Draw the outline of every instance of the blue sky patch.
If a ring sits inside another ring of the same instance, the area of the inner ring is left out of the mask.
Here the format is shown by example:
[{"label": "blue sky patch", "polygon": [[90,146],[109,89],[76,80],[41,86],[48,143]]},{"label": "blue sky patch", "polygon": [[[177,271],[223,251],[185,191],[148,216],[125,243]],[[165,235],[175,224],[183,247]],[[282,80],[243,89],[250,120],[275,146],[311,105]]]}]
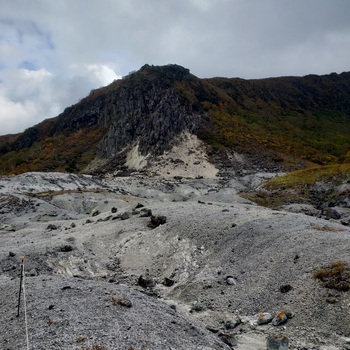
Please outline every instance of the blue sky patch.
[{"label": "blue sky patch", "polygon": [[38,68],[37,66],[34,62],[28,61],[23,61],[19,64],[19,68],[21,68],[34,71],[39,69]]}]

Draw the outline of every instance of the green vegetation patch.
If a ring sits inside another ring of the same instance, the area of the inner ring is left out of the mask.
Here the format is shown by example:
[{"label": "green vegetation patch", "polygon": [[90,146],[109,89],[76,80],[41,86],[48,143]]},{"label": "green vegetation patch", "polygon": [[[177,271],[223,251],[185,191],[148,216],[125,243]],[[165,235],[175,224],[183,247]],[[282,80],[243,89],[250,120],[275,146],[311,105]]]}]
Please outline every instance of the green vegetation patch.
[{"label": "green vegetation patch", "polygon": [[331,184],[330,189],[336,186],[350,181],[350,164],[339,164],[311,167],[301,170],[294,171],[281,176],[270,179],[263,185],[261,190],[253,193],[240,193],[241,196],[253,201],[258,204],[266,207],[275,208],[285,204],[299,203],[300,204],[315,204],[312,202],[316,199],[324,201],[336,200],[340,196],[345,195],[336,191],[321,193],[315,192],[315,183]]},{"label": "green vegetation patch", "polygon": [[338,182],[345,181],[350,179],[350,164],[336,164],[324,166],[312,167],[306,169],[294,171],[279,177],[274,178],[267,181],[264,187],[270,190],[281,188],[285,189],[289,188],[298,188],[307,185],[311,186],[315,184],[319,180],[326,182]]},{"label": "green vegetation patch", "polygon": [[105,131],[95,126],[89,128],[82,129],[72,132],[67,135],[63,133],[58,133],[51,137],[46,137],[37,141],[29,148],[23,148],[17,151],[12,151],[4,154],[0,154],[0,174],[18,174],[30,171],[56,171],[65,172],[65,171],[77,173],[81,171],[94,159],[96,151],[96,146]]}]

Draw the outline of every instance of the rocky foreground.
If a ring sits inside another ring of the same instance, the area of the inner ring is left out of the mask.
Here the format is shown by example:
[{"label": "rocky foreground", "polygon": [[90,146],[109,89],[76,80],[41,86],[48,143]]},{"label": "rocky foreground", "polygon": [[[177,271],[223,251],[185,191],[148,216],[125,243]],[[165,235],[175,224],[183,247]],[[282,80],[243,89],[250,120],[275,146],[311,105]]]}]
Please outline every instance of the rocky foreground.
[{"label": "rocky foreground", "polygon": [[[123,178],[98,178],[90,176],[53,173],[29,173],[13,177],[1,177],[0,185],[0,349],[20,349],[26,346],[23,302],[20,315],[17,319],[20,256],[25,256],[25,280],[29,338],[31,349],[139,349],[266,349],[267,337],[287,337],[290,349],[350,349],[350,297],[346,287],[346,265],[349,261],[350,228],[337,222],[297,213],[262,208],[237,194],[264,177],[227,179],[177,178],[160,178],[137,175]],[[344,289],[313,278],[316,271],[339,262],[343,264]]]}]

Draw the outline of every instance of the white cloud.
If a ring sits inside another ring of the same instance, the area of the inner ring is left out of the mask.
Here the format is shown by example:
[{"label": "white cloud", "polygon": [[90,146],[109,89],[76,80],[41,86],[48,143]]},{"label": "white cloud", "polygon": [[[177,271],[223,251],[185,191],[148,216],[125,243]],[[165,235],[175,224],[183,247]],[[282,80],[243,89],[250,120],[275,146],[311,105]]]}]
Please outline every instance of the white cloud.
[{"label": "white cloud", "polygon": [[[95,79],[96,83],[102,84],[101,85],[101,86],[105,86],[116,80],[121,78],[121,76],[117,75],[114,70],[109,67],[106,65],[93,64],[89,64],[82,67],[80,74],[86,76],[90,76],[90,77]],[[76,69],[76,66],[72,66],[75,67]]]},{"label": "white cloud", "polygon": [[[189,68],[192,73],[200,77],[222,76],[248,78],[260,78],[270,76],[337,73],[350,70],[348,59],[350,55],[350,1],[340,0],[319,0],[315,1],[295,0],[145,0],[73,0],[48,1],[44,0],[1,0],[0,25],[0,94],[2,103],[0,107],[0,134],[7,130],[20,131],[47,117],[53,116],[88,94],[90,90],[104,85],[146,64],[161,64],[176,63]],[[17,118],[23,122],[12,122]]]},{"label": "white cloud", "polygon": [[0,126],[1,124],[0,134],[15,133],[33,124],[33,117],[36,113],[36,108],[33,102],[27,101],[21,102],[17,102],[10,100],[3,92],[0,88]]},{"label": "white cloud", "polygon": [[44,119],[56,116],[68,106],[77,102],[88,94],[91,89],[109,84],[114,80],[119,78],[111,68],[105,65],[92,64],[81,67],[73,65],[67,73],[70,77],[61,77],[43,69],[38,70],[18,69],[7,71],[3,75],[4,81],[0,86],[0,134],[15,133],[23,130],[38,123]]}]

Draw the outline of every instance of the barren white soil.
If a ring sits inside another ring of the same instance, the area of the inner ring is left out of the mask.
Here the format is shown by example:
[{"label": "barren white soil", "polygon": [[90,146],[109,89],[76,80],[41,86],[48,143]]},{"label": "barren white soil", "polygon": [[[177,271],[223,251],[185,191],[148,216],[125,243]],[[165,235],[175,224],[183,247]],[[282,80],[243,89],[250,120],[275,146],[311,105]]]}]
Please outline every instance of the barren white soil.
[{"label": "barren white soil", "polygon": [[[0,349],[24,349],[26,344],[23,299],[20,317],[16,318],[19,283],[20,256],[25,256],[25,281],[30,349],[81,349],[98,343],[108,349],[266,349],[266,336],[273,334],[287,334],[290,349],[350,349],[350,292],[336,292],[325,288],[312,276],[315,270],[337,260],[349,261],[350,231],[348,227],[314,217],[260,207],[239,196],[238,192],[263,178],[263,174],[250,178],[165,178],[161,176],[149,177],[138,175],[126,178],[110,177],[105,179],[88,176],[50,173],[29,173],[18,176],[0,178]],[[256,324],[258,314],[264,312],[276,313],[289,309],[295,315],[280,326]],[[149,227],[150,220],[145,209],[151,209],[153,216],[166,216],[166,222],[156,227]],[[228,323],[238,317],[242,322],[233,328]],[[129,300],[132,306],[121,305],[120,300]],[[289,290],[282,292],[281,287],[289,285]]]}]

